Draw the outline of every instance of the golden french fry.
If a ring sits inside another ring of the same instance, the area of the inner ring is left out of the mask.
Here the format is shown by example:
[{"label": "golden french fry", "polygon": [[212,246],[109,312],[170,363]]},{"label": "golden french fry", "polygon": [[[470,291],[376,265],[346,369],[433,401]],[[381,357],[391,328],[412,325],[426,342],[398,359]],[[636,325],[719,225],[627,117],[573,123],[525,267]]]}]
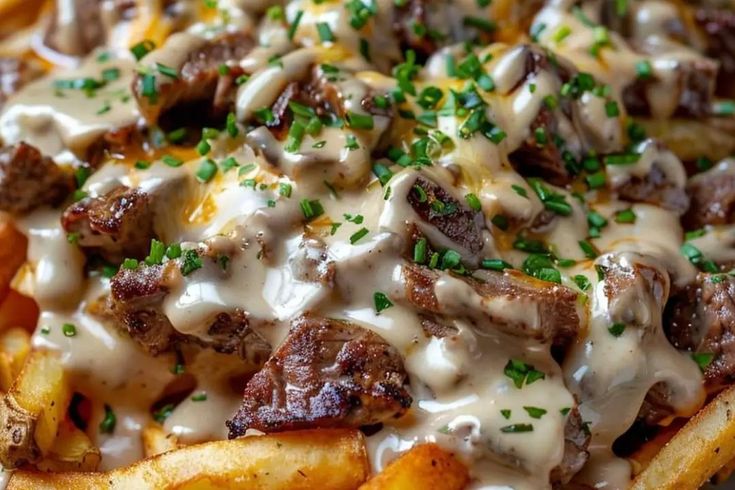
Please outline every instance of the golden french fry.
[{"label": "golden french fry", "polygon": [[452,455],[435,444],[423,444],[414,447],[388,466],[380,473],[361,486],[359,490],[409,490],[416,489],[451,490],[461,490],[469,483],[469,473],[467,468]]},{"label": "golden french fry", "polygon": [[10,391],[13,381],[17,378],[30,351],[31,347],[31,337],[27,330],[15,327],[8,330],[0,334],[0,388],[4,392]]},{"label": "golden french fry", "polygon": [[369,467],[362,434],[355,430],[309,430],[262,436],[255,436],[227,441],[219,441],[185,447],[142,461],[131,466],[103,473],[46,473],[19,469],[12,474],[6,489],[15,490],[32,488],[36,490],[53,489],[77,490],[114,488],[143,490],[148,489],[166,490],[203,489],[333,490],[354,490],[367,478]]},{"label": "golden french fry", "polygon": [[637,475],[647,468],[651,462],[661,450],[681,428],[685,422],[677,420],[669,426],[662,428],[654,438],[646,442],[631,455],[628,458],[631,464],[634,475]]},{"label": "golden french fry", "polygon": [[696,489],[706,482],[710,476],[735,457],[735,387],[731,387],[719,395],[691,419],[663,448],[653,459],[645,470],[639,474],[634,482],[632,489],[638,490],[661,489]]},{"label": "golden french fry", "polygon": [[25,261],[28,241],[26,237],[18,231],[12,223],[6,218],[0,216],[0,249],[0,302],[9,290],[10,283],[17,271]]},{"label": "golden french fry", "polygon": [[0,331],[13,327],[22,327],[30,332],[36,327],[39,314],[39,310],[35,300],[23,295],[12,289],[10,289],[0,303]]},{"label": "golden french fry", "polygon": [[141,437],[142,437],[143,446],[145,457],[148,458],[174,450],[179,447],[178,440],[175,435],[166,433],[159,425],[150,425],[143,429]]},{"label": "golden french fry", "polygon": [[29,462],[35,462],[50,451],[54,443],[59,426],[64,417],[71,397],[70,388],[60,360],[53,352],[37,351],[29,354],[26,362],[18,378],[14,383],[9,392],[4,395],[0,404],[0,423],[4,429],[0,441],[0,460],[5,468],[13,468]]},{"label": "golden french fry", "polygon": [[37,464],[38,469],[45,471],[95,471],[100,463],[101,455],[99,450],[85,433],[76,427],[68,418],[60,424],[57,436],[46,457]]},{"label": "golden french fry", "polygon": [[36,21],[43,9],[44,0],[0,0],[0,38],[9,35]]},{"label": "golden french fry", "polygon": [[648,119],[637,120],[644,128],[647,134],[662,141],[681,159],[685,161],[693,161],[703,156],[715,161],[720,160],[730,155],[735,149],[735,118],[710,118],[700,120],[686,119],[646,120]]}]

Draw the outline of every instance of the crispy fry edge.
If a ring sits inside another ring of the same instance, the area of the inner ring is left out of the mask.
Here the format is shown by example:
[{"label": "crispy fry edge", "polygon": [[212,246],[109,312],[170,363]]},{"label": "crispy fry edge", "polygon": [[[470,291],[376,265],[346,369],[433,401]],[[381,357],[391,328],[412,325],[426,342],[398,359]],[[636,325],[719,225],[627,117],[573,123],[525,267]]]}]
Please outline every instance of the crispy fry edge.
[{"label": "crispy fry edge", "polygon": [[638,475],[631,488],[635,490],[665,489],[697,489],[723,466],[735,457],[735,386],[721,393],[687,422],[685,426],[670,440],[652,460],[648,467]]},{"label": "crispy fry edge", "polygon": [[327,490],[355,490],[368,476],[370,471],[363,435],[355,430],[324,429],[291,432],[274,435],[245,437],[240,439],[200,444],[165,453],[123,468],[103,473],[62,473],[56,474],[18,469],[11,477],[7,489],[14,490],[31,488],[40,489],[134,488],[139,489],[230,488],[246,489],[250,488]]}]

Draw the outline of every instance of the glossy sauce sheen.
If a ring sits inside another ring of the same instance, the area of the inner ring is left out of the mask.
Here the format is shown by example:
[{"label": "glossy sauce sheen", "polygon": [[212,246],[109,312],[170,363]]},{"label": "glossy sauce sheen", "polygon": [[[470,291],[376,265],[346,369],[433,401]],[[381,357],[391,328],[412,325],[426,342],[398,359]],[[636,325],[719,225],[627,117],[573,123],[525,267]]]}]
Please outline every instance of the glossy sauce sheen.
[{"label": "glossy sauce sheen", "polygon": [[[306,311],[349,320],[377,332],[403,354],[414,400],[410,413],[367,438],[372,464],[377,472],[399,453],[423,441],[435,441],[457,453],[471,468],[474,488],[550,489],[549,473],[563,459],[565,410],[577,404],[592,433],[591,458],[580,477],[600,488],[626,488],[631,474],[627,461],[613,457],[610,444],[631,425],[648,390],[662,380],[675,388],[672,403],[679,414],[691,414],[704,398],[699,367],[665,340],[656,303],[646,291],[609,301],[593,265],[577,244],[587,236],[586,213],[567,190],[554,188],[573,206],[571,216],[555,220],[541,235],[557,256],[578,261],[562,271],[563,284],[580,293],[581,335],[560,367],[545,345],[489,329],[480,331],[464,319],[452,320],[458,334],[442,338],[425,336],[416,308],[396,300],[391,308],[375,313],[374,292],[401,299],[406,223],[419,220],[405,198],[419,173],[440,183],[460,200],[470,191],[479,197],[488,229],[494,229],[489,219],[499,213],[529,225],[544,207],[527,183],[509,164],[508,157],[527,137],[545,96],[559,93],[561,83],[545,71],[522,79],[523,47],[495,44],[480,51],[493,56],[483,65],[495,82],[495,92],[482,94],[494,121],[508,134],[498,145],[478,134],[464,141],[456,137],[460,119],[439,115],[437,128],[454,138],[454,148],[441,154],[430,168],[400,170],[383,188],[371,175],[371,153],[390,121],[377,115],[373,130],[325,128],[317,137],[305,136],[298,153],[288,153],[264,126],[213,142],[209,157],[219,161],[233,155],[241,164],[254,163],[252,170],[219,172],[209,184],[195,178],[199,157],[173,169],[158,161],[145,171],[111,158],[86,182],[84,190],[94,197],[122,184],[166,197],[156,201],[154,228],[162,241],[192,247],[205,240],[212,247],[246,246],[231,258],[227,278],[206,267],[174,284],[162,308],[178,332],[204,337],[211,314],[240,307],[249,313],[254,328],[274,347],[285,338],[290,320]],[[87,311],[109,288],[109,280],[98,275],[84,276],[84,256],[66,237],[59,224],[60,210],[43,209],[16,221],[30,239],[28,263],[16,277],[15,287],[35,297],[43,311],[33,345],[59,350],[78,390],[95,399],[94,428],[106,402],[119,417],[114,436],[98,435],[104,469],[129,463],[141,458],[140,429],[150,422],[150,409],[173,379],[174,355],[148,356],[131,340]],[[78,67],[56,72],[29,85],[7,103],[0,117],[0,136],[6,145],[27,140],[62,165],[72,164],[105,131],[135,123],[140,116],[129,89],[136,64],[125,48],[126,32],[140,27],[133,23],[110,33],[111,60],[100,64],[93,54]],[[250,29],[261,44],[240,64],[251,77],[238,91],[236,113],[240,122],[250,120],[257,109],[271,105],[289,82],[302,79],[315,63],[332,63],[355,70],[339,88],[349,110],[365,114],[359,102],[371,90],[383,94],[397,83],[358,56],[360,40],[340,2],[293,1],[284,8],[289,21],[304,12],[291,46],[282,26],[266,22],[259,26],[229,2],[220,1],[220,8],[232,10],[230,29]],[[678,284],[687,284],[697,271],[679,252],[683,234],[676,213],[647,204],[635,204],[636,224],[616,224],[614,213],[631,207],[630,203],[600,198],[594,209],[610,221],[602,237],[594,242],[602,254],[613,252],[658,271]],[[207,392],[207,401],[183,400],[164,424],[186,444],[226,437],[224,422],[235,412],[242,395],[231,388],[228,380],[252,369],[223,355],[201,350],[187,359],[186,372],[197,380],[195,392]],[[621,89],[635,77],[636,54],[617,38],[618,50],[605,51],[605,63],[581,54],[592,43],[590,30],[569,13],[568,1],[551,1],[534,20],[548,25],[538,40],[612,87],[612,96],[620,101]],[[335,267],[334,292],[323,284],[301,280],[293,266],[305,236],[300,200],[320,199],[326,217],[343,224],[333,233],[315,221],[305,229],[320,236]],[[435,288],[438,300],[449,311],[470,308],[534,325],[539,321],[533,304],[486,302],[464,282],[444,273]],[[185,55],[218,30],[196,22],[140,62],[179,67]],[[370,44],[378,69],[401,56],[389,37],[392,0],[378,0]],[[95,76],[109,67],[119,68],[121,76],[90,99],[80,91],[66,91],[64,99],[55,95],[53,80]],[[417,90],[430,85],[461,90],[462,83],[446,75],[446,56],[463,50],[446,47],[431,56],[416,81]],[[622,141],[622,118],[606,118],[600,98],[582,100],[589,123],[613,149]],[[500,230],[484,231],[482,257],[502,258],[518,268],[527,255],[511,248]],[[643,339],[631,330],[618,338],[609,334],[610,318],[630,310],[645,321],[654,334]],[[544,379],[518,389],[503,370],[509,359],[521,359],[546,374]],[[651,41],[650,22],[667,13],[658,1],[639,2],[640,37]],[[466,0],[455,2],[447,25],[461,26],[463,15],[488,15],[492,10]],[[645,174],[651,164],[645,155],[635,165],[614,167],[607,176],[614,182]],[[660,56],[661,78],[666,79],[666,60],[696,56],[680,47]],[[315,22],[328,22],[338,42],[320,45]],[[713,259],[721,241],[708,234],[697,246]],[[671,116],[671,103],[662,96],[652,110],[659,117]],[[532,433],[507,433],[499,430],[510,424],[534,424]],[[681,164],[663,168],[671,180],[684,184]],[[563,24],[573,28],[563,43],[556,43],[551,35]],[[592,283],[585,296],[571,280],[582,274]],[[396,147],[414,135],[396,130],[389,136]],[[265,190],[239,185],[245,177],[270,185]],[[60,332],[63,323],[75,323],[78,334],[67,338]],[[544,407],[547,415],[532,419],[524,407]],[[292,197],[279,196],[277,183],[291,183]],[[349,238],[363,226],[369,234],[352,245]],[[423,230],[434,244],[447,239],[428,228]],[[278,67],[267,62],[272,53],[285,53]],[[345,213],[365,217],[359,225],[342,218]],[[325,179],[340,189],[337,198],[324,184]],[[353,151],[345,146],[352,135],[360,146]],[[268,258],[259,257],[260,243],[268,244]],[[733,241],[733,231],[722,229],[723,240]],[[263,155],[276,159],[281,171],[268,163]],[[571,127],[559,132],[572,141]],[[525,188],[526,198],[512,188]],[[99,114],[105,102],[112,109]]]}]

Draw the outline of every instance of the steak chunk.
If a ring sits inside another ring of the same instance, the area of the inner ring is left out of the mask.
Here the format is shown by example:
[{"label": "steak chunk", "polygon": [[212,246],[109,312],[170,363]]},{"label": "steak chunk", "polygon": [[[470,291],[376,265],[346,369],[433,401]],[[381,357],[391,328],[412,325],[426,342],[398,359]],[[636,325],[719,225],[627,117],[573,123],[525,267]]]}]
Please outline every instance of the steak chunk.
[{"label": "steak chunk", "polygon": [[142,191],[121,186],[102,196],[86,198],[70,206],[62,215],[62,225],[67,233],[77,233],[79,246],[87,250],[98,253],[111,262],[119,262],[125,257],[143,258],[147,253],[151,239],[155,237],[150,197]]},{"label": "steak chunk", "polygon": [[695,176],[688,181],[686,189],[690,200],[690,206],[688,212],[681,218],[686,229],[699,229],[706,225],[720,225],[732,223],[735,219],[735,160],[728,159],[706,172]]},{"label": "steak chunk", "polygon": [[[234,98],[237,87],[235,79],[244,73],[237,63],[249,53],[255,44],[248,35],[240,33],[230,33],[210,41],[186,43],[193,37],[188,34],[179,34],[171,37],[160,51],[192,48],[179,67],[167,67],[175,71],[175,77],[164,75],[158,77],[158,87],[153,96],[146,91],[146,75],[138,73],[134,78],[132,88],[142,114],[149,123],[155,123],[163,113],[176,107],[183,109],[193,105],[204,108],[204,112],[198,115],[215,118],[226,114],[234,102]],[[163,60],[167,58],[154,51],[151,55],[143,59],[142,63],[146,63],[150,56],[158,56]],[[227,70],[222,69],[223,64],[227,66]]]},{"label": "steak chunk", "polygon": [[[564,160],[563,153],[564,149],[558,145],[558,141],[552,135],[557,134],[558,122],[552,111],[543,106],[531,125],[529,135],[519,149],[510,154],[509,158],[514,168],[525,177],[541,177],[558,186],[563,186],[571,181],[571,177]],[[537,141],[536,135],[539,131],[546,135],[547,141],[542,144]]]},{"label": "steak chunk", "polygon": [[425,33],[421,34],[417,31],[416,27],[429,25],[429,11],[432,3],[439,4],[430,0],[411,0],[401,3],[395,10],[393,29],[401,44],[402,50],[409,49],[413,49],[422,56],[425,57],[433,53],[439,46],[435,38],[429,36]]},{"label": "steak chunk", "polygon": [[667,336],[675,347],[701,354],[705,366],[704,373],[706,387],[710,392],[717,391],[735,382],[735,278],[726,274],[717,274],[699,273],[694,283],[672,295],[667,305],[664,324],[668,327]]},{"label": "steak chunk", "polygon": [[638,78],[623,90],[623,99],[626,109],[630,115],[668,117],[672,116],[693,117],[704,117],[710,115],[714,94],[718,70],[717,63],[713,61],[702,58],[678,62],[672,75],[676,77],[676,83],[670,95],[674,98],[673,108],[675,108],[673,114],[655,114],[651,94],[661,90],[672,89],[672,87],[662,86],[662,82],[656,76],[644,79]]},{"label": "steak chunk", "polygon": [[686,173],[679,158],[660,143],[649,139],[639,144],[636,150],[639,154],[638,161],[633,165],[607,165],[608,173],[612,179],[612,186],[620,198],[627,201],[647,203],[666,208],[681,214],[685,212],[689,205],[689,199],[685,190],[686,180]]},{"label": "steak chunk", "polygon": [[591,437],[590,431],[586,428],[577,408],[573,408],[568,415],[564,432],[564,453],[561,463],[551,471],[550,480],[554,485],[564,485],[568,483],[574,475],[580,471],[589,458],[589,453],[587,449],[589,445]]},{"label": "steak chunk", "polygon": [[[579,330],[580,322],[576,306],[577,294],[568,288],[520,274],[480,271],[469,277],[439,272],[414,264],[405,264],[402,271],[405,288],[405,298],[408,302],[426,312],[451,317],[465,317],[473,321],[480,330],[490,330],[494,328],[511,335],[532,339],[562,347],[569,345],[576,337]],[[444,281],[453,280],[468,285],[469,289],[448,288],[442,293],[436,288],[440,279]],[[506,313],[517,308],[534,312],[521,318]],[[479,297],[479,302],[471,297],[473,293]]]},{"label": "steak chunk", "polygon": [[695,9],[694,21],[705,34],[707,42],[707,55],[719,61],[721,71],[717,89],[726,96],[735,96],[732,85],[735,75],[735,12],[727,8],[714,8],[706,6]]},{"label": "steak chunk", "polygon": [[164,278],[167,272],[175,274],[174,263],[170,262],[167,266],[157,265],[130,270],[122,268],[111,280],[111,292],[108,304],[113,315],[127,330],[131,337],[144,347],[147,351],[154,355],[171,350],[172,345],[183,338],[173,327],[161,310],[161,304],[168,291]]},{"label": "steak chunk", "polygon": [[74,187],[73,177],[62,170],[49,158],[44,156],[34,147],[22,142],[16,145],[0,148],[0,210],[12,213],[25,213],[43,205],[59,205]]},{"label": "steak chunk", "polygon": [[688,199],[684,190],[670,182],[662,170],[658,165],[653,165],[650,172],[646,176],[642,177],[634,176],[626,183],[617,189],[618,195],[621,199],[634,202],[640,202],[652,204],[676,211],[680,213],[685,211],[688,206]]},{"label": "steak chunk", "polygon": [[474,255],[478,254],[483,248],[482,225],[482,214],[471,209],[437,184],[420,175],[406,197],[409,203],[421,219],[437,229],[452,242]]},{"label": "steak chunk", "polygon": [[262,369],[247,384],[242,405],[234,416],[227,423],[230,439],[242,436],[250,428],[266,432],[272,432],[319,427],[357,427],[374,424],[403,415],[413,401],[406,389],[408,379],[400,354],[380,336],[366,329],[344,321],[306,316],[294,321],[288,336]]},{"label": "steak chunk", "polygon": [[113,318],[126,330],[128,334],[150,353],[156,355],[173,349],[180,343],[193,343],[226,354],[236,354],[258,365],[262,364],[270,353],[270,346],[251,327],[247,313],[239,309],[215,313],[205,331],[206,336],[183,335],[175,329],[162,309],[163,302],[172,285],[181,279],[179,270],[181,259],[167,261],[164,265],[142,266],[132,269],[122,269],[111,279],[111,291],[108,301],[108,307]]}]

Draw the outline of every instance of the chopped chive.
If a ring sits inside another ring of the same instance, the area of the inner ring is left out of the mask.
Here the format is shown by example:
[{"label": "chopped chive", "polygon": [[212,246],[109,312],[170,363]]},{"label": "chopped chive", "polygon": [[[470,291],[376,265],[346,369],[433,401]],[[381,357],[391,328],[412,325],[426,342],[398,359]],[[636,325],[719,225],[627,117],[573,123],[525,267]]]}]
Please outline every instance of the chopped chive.
[{"label": "chopped chive", "polygon": [[115,414],[111,407],[107,404],[104,405],[105,415],[103,419],[99,425],[99,431],[104,434],[112,434],[115,428],[117,419]]},{"label": "chopped chive", "polygon": [[351,235],[349,239],[351,244],[353,245],[368,234],[369,230],[368,229],[363,227],[359,230],[353,234]]},{"label": "chopped chive", "polygon": [[202,402],[207,400],[207,393],[203,391],[198,393],[191,396],[191,400],[195,402]]},{"label": "chopped chive", "polygon": [[131,270],[138,269],[136,268],[140,265],[137,259],[131,258],[125,258],[122,264],[122,268],[124,269]]},{"label": "chopped chive", "polygon": [[293,40],[296,31],[301,20],[303,16],[303,10],[298,10],[295,16],[293,22],[289,26],[287,33],[289,40]]},{"label": "chopped chive", "polygon": [[168,166],[173,167],[179,167],[183,164],[183,160],[180,159],[171,155],[164,155],[161,159],[162,162]]},{"label": "chopped chive", "polygon": [[694,361],[699,367],[702,372],[704,372],[714,359],[715,355],[714,353],[692,353],[691,357]]},{"label": "chopped chive", "polygon": [[188,249],[183,252],[183,259],[182,263],[180,267],[181,273],[185,276],[187,276],[193,272],[203,267],[203,262],[197,251],[193,249]]},{"label": "chopped chive", "polygon": [[137,61],[139,61],[146,55],[155,48],[155,43],[149,40],[144,40],[131,47],[130,51],[134,56]]},{"label": "chopped chive", "polygon": [[70,323],[64,323],[62,326],[62,331],[64,336],[68,337],[72,337],[76,336],[77,332],[77,330],[75,325]]},{"label": "chopped chive", "polygon": [[373,117],[369,114],[359,114],[351,111],[347,111],[347,121],[349,126],[356,129],[373,129],[374,125]]},{"label": "chopped chive", "polygon": [[413,259],[415,263],[423,264],[426,260],[427,244],[427,240],[424,238],[420,238],[414,246],[414,252]]},{"label": "chopped chive", "polygon": [[393,304],[385,294],[381,292],[374,292],[374,303],[376,312],[379,313],[393,306]]},{"label": "chopped chive", "polygon": [[622,210],[615,213],[615,221],[618,223],[635,223],[636,219],[636,213],[631,209],[625,209],[627,210]]},{"label": "chopped chive", "polygon": [[284,197],[289,198],[291,197],[292,191],[292,185],[288,183],[279,183],[279,194]]},{"label": "chopped chive", "polygon": [[637,78],[644,80],[651,79],[653,71],[650,61],[646,60],[642,60],[637,62],[635,66],[636,74]]},{"label": "chopped chive", "polygon": [[480,211],[482,208],[481,202],[477,196],[473,193],[469,193],[465,195],[465,199],[469,207],[475,211]]},{"label": "chopped chive", "polygon": [[626,327],[627,326],[623,323],[616,322],[611,325],[608,329],[609,333],[615,337],[620,337],[623,333]]},{"label": "chopped chive", "polygon": [[145,264],[151,266],[161,264],[165,255],[166,248],[163,242],[152,238],[149,255],[145,259]]},{"label": "chopped chive", "polygon": [[481,262],[481,267],[484,269],[498,271],[502,271],[506,269],[513,269],[512,265],[505,261],[501,259],[483,259]]},{"label": "chopped chive", "polygon": [[160,63],[156,63],[156,68],[159,73],[173,79],[178,79],[178,74],[176,70]]},{"label": "chopped chive", "polygon": [[216,163],[211,159],[207,158],[207,159],[202,160],[196,172],[196,176],[199,181],[203,183],[206,183],[212,180],[217,172],[218,169]]},{"label": "chopped chive", "polygon": [[321,43],[331,42],[335,42],[335,38],[328,23],[324,22],[317,22],[316,25],[317,30]]},{"label": "chopped chive", "polygon": [[300,202],[300,207],[304,216],[308,220],[313,219],[323,214],[324,210],[319,200],[302,199]]},{"label": "chopped chive", "polygon": [[535,419],[539,419],[548,412],[547,411],[547,410],[542,408],[531,406],[523,406],[523,409],[527,412],[530,417]]}]

